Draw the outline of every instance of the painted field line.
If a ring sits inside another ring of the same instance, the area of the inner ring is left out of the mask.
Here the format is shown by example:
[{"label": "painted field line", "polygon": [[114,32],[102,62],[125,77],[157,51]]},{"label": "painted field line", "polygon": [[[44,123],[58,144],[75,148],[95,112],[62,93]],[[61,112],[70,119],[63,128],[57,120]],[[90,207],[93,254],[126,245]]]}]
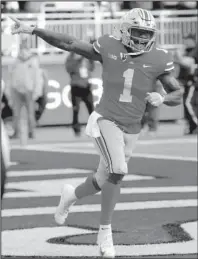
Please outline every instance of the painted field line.
[{"label": "painted field line", "polygon": [[141,194],[146,193],[150,194],[148,193],[189,193],[196,192],[198,191],[198,187],[196,186],[171,186],[169,187],[142,187],[138,188],[136,187],[126,188],[122,188],[121,191],[122,194],[136,194],[140,193]]},{"label": "painted field line", "polygon": [[[97,150],[88,148],[89,149],[69,148],[59,149],[58,147],[53,149],[49,147],[39,146],[30,146],[25,148],[27,149],[26,150],[44,151],[48,152],[65,153],[87,154],[92,155],[98,155],[98,154]],[[134,152],[132,157],[146,158],[151,159],[173,160],[178,161],[184,161],[197,162],[197,157],[178,156],[170,155],[149,154],[147,153],[138,153]]]},{"label": "painted field line", "polygon": [[[172,139],[167,139],[143,140],[139,140],[137,143],[137,145],[149,145],[174,144],[185,144],[187,143],[192,144],[196,144],[197,142],[197,138],[176,138]],[[67,148],[71,147],[82,148],[94,148],[94,144],[90,141],[86,141],[88,142],[74,142],[56,143],[50,143],[42,144],[42,147],[48,149],[49,147],[53,148],[63,147]],[[37,144],[33,145],[30,145],[25,148],[30,149],[39,148],[40,145],[41,147],[41,144]],[[25,149],[19,145],[12,145],[12,148],[15,149]]]},{"label": "painted field line", "polygon": [[75,174],[89,174],[94,172],[94,170],[82,169],[71,168],[67,168],[65,169],[55,169],[37,170],[32,170],[14,171],[8,171],[7,173],[7,177],[15,177],[32,176],[36,176],[53,175],[68,175],[73,174],[75,177]]},{"label": "painted field line", "polygon": [[[168,200],[154,201],[132,202],[122,203],[118,203],[115,208],[116,211],[125,211],[136,210],[155,209],[166,208],[195,207],[198,205],[196,199],[189,199],[187,200]],[[39,215],[43,215],[54,214],[56,207],[37,207],[35,208],[28,208],[12,209],[8,209],[2,210],[2,214],[1,212],[2,217],[24,216]],[[71,208],[71,213],[78,212],[96,212],[101,210],[101,205],[99,204],[88,204],[86,205],[76,205]]]},{"label": "painted field line", "polygon": [[9,166],[14,166],[19,164],[19,162],[11,161]]},{"label": "painted field line", "polygon": [[[37,176],[54,175],[69,175],[73,174],[75,178],[75,174],[87,174],[94,173],[94,170],[82,169],[71,168],[67,168],[65,169],[55,169],[39,170],[35,170],[17,171],[8,171],[7,173],[7,177],[14,177],[33,176]],[[147,180],[154,179],[154,177],[150,176],[143,176],[135,174],[129,174],[125,176],[124,181],[127,177],[128,181],[129,179],[134,180]]]},{"label": "painted field line", "polygon": [[169,144],[196,144],[197,142],[197,138],[175,138],[173,139],[163,139],[147,140],[139,140],[138,143],[140,145],[159,145],[166,144],[164,145]]},{"label": "painted field line", "polygon": [[[85,181],[86,177],[75,177],[75,178],[55,179],[40,180],[28,181],[11,182],[7,182],[5,186],[5,189],[14,189],[25,190],[26,195],[29,192],[34,192],[38,194],[41,193],[48,193],[57,194],[59,195],[62,188],[63,184],[70,184],[74,186],[75,187]],[[147,180],[152,180],[155,178],[149,176],[144,178],[144,176],[132,175],[126,175],[126,177],[122,180],[124,181],[128,181]],[[14,192],[15,194],[19,192]]]},{"label": "painted field line", "polygon": [[[51,179],[41,180],[29,181],[11,182],[6,183],[6,188],[32,188],[30,187],[34,188],[35,185],[45,186],[46,188],[51,184],[52,189],[53,187],[53,185],[60,184],[62,185],[65,181],[65,183],[69,183],[71,184],[72,182],[76,183],[80,183],[84,181],[85,181],[86,177],[72,177],[74,178],[56,179]],[[152,180],[156,178],[149,176],[145,176],[131,175],[129,174],[124,177],[123,181],[128,181],[147,180]]]},{"label": "painted field line", "polygon": [[139,153],[135,153],[131,156],[134,157],[147,158],[156,159],[169,160],[173,160],[186,161],[197,162],[197,157],[190,157],[182,156],[166,155],[150,154]]},{"label": "painted field line", "polygon": [[[125,188],[121,188],[121,194],[148,194],[167,193],[196,193],[198,190],[197,186],[173,186],[169,187],[139,187]],[[13,192],[6,192],[4,195],[4,199],[7,198],[30,198],[49,197],[60,196],[60,189],[58,192],[57,190],[53,188],[54,189],[49,190],[49,188],[44,188],[43,191],[39,191],[33,192],[35,191],[28,192],[30,191],[20,192],[21,191]],[[100,196],[100,193],[95,194]]]}]

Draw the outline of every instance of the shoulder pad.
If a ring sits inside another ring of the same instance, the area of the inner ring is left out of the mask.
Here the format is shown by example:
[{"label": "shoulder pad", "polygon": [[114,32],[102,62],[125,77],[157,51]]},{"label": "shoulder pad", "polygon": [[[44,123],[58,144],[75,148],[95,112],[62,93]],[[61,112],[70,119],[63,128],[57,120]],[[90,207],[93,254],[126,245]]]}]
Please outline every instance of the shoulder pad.
[{"label": "shoulder pad", "polygon": [[101,54],[103,50],[107,45],[109,41],[113,36],[111,38],[111,35],[107,34],[105,35],[104,35],[100,37],[93,43],[93,47],[96,52]]},{"label": "shoulder pad", "polygon": [[173,54],[169,51],[165,49],[156,47],[156,51],[158,52],[158,56],[161,63],[162,70],[161,73],[165,73],[172,72],[174,69],[174,61]]}]

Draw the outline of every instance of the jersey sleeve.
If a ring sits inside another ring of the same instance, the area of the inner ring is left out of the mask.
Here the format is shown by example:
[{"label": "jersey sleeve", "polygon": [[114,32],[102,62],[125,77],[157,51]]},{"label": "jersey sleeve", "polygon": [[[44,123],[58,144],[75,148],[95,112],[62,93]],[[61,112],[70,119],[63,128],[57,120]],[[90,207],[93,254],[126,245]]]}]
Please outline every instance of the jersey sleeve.
[{"label": "jersey sleeve", "polygon": [[165,74],[173,72],[175,67],[174,66],[174,60],[173,55],[170,51],[163,49],[157,49],[161,52],[159,56],[158,57],[161,64],[160,64],[158,68],[159,68],[159,75]]},{"label": "jersey sleeve", "polygon": [[93,43],[93,47],[94,49],[97,53],[101,54],[101,47],[100,38],[98,39]]}]

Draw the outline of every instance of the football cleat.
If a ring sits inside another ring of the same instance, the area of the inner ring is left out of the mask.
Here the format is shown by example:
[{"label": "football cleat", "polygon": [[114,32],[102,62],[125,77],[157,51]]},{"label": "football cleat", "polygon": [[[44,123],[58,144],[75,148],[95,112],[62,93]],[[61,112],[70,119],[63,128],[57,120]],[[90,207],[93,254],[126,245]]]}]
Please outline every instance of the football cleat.
[{"label": "football cleat", "polygon": [[69,210],[71,206],[75,203],[76,199],[73,198],[75,197],[74,190],[75,190],[73,186],[66,184],[63,187],[61,195],[59,204],[57,207],[54,217],[57,224],[62,225],[64,224],[66,219],[68,216]]},{"label": "football cleat", "polygon": [[97,242],[99,249],[100,256],[102,256],[102,258],[115,258],[115,249],[113,243],[112,233],[111,230],[100,230],[98,234]]}]

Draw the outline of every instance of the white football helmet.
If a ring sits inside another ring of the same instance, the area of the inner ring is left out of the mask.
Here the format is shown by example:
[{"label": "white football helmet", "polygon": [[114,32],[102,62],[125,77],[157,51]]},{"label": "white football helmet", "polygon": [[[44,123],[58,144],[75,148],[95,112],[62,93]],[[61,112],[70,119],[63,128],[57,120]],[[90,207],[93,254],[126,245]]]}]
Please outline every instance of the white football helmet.
[{"label": "white football helmet", "polygon": [[148,11],[144,9],[138,8],[134,8],[128,12],[122,17],[118,28],[120,35],[122,43],[126,46],[132,49],[132,53],[130,54],[135,54],[137,55],[145,52],[149,52],[152,48],[155,42],[156,38],[156,33],[157,31],[155,19],[152,14]]}]

